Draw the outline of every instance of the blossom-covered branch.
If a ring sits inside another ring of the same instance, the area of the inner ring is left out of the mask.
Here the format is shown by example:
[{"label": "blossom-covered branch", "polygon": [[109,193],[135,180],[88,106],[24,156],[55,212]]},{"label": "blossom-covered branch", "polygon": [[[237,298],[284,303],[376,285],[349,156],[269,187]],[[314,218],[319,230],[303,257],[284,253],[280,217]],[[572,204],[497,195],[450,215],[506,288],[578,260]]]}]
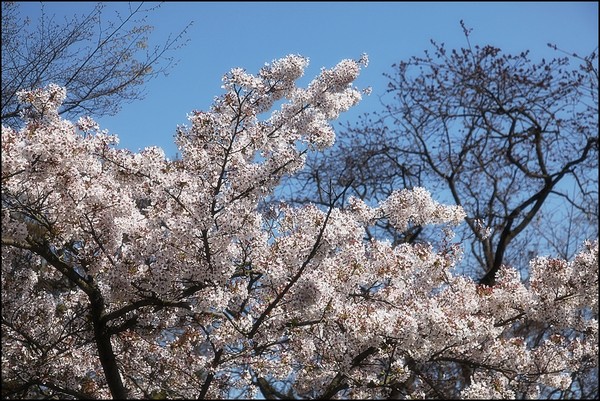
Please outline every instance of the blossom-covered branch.
[{"label": "blossom-covered branch", "polygon": [[[598,244],[589,241],[573,261],[539,257],[531,262],[532,274],[527,284],[507,265],[498,272],[495,286],[480,285],[452,271],[461,256],[460,244],[452,242],[450,227],[463,221],[466,213],[458,206],[438,204],[424,188],[398,191],[376,206],[353,199],[345,210],[335,207],[337,194],[331,192],[330,207],[265,204],[284,176],[300,171],[307,152],[319,151],[336,141],[330,122],[359,101],[362,93],[351,84],[368,59],[344,60],[331,69],[324,69],[305,89],[295,86],[309,60],[293,54],[264,66],[256,76],[236,68],[224,77],[224,93],[208,111],[192,111],[189,126],[180,128],[177,137],[182,159],[169,161],[157,147],[134,153],[116,148],[118,141],[87,117],[75,123],[61,119],[56,111],[66,92],[55,85],[19,95],[32,107],[21,130],[2,127],[2,391],[5,398],[87,397],[92,398],[228,398],[235,395],[310,398],[366,398],[439,396],[454,397],[521,397],[547,394],[555,389],[577,391],[570,374],[593,369],[597,350]],[[413,224],[437,226],[447,239],[440,244],[399,244],[367,237],[366,229],[383,219],[400,228]],[[521,335],[523,326],[541,327],[539,336]]]}]

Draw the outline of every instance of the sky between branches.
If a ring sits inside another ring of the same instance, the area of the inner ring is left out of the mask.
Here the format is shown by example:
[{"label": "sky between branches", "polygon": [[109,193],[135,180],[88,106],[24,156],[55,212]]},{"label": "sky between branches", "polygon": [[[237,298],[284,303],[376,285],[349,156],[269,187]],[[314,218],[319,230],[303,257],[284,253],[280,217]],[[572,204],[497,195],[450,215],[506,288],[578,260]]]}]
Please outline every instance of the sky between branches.
[{"label": "sky between branches", "polygon": [[[547,47],[548,42],[581,55],[588,54],[598,47],[598,2],[299,2],[167,2],[149,16],[147,23],[156,27],[150,38],[150,44],[160,44],[171,34],[176,35],[192,20],[187,36],[189,43],[174,54],[178,62],[168,76],[152,80],[145,86],[145,98],[123,106],[119,114],[98,119],[101,127],[120,137],[120,146],[135,151],[152,145],[163,147],[167,156],[173,157],[177,151],[173,138],[177,125],[187,124],[187,114],[194,110],[207,110],[214,98],[222,93],[222,75],[234,67],[242,67],[254,75],[265,63],[292,53],[308,57],[311,63],[303,80],[310,81],[322,67],[330,68],[345,58],[358,59],[363,52],[368,54],[370,63],[355,83],[361,87],[372,87],[372,94],[340,118],[340,122],[355,121],[359,115],[380,109],[379,96],[384,94],[387,82],[382,73],[390,73],[392,64],[431,49],[430,39],[445,43],[448,49],[467,46],[460,24],[461,19],[472,29],[471,44],[494,45],[509,53],[517,53],[529,49],[531,60],[563,56]],[[91,2],[49,2],[44,5],[47,14],[60,21],[66,16],[88,12],[95,4]],[[21,3],[21,14],[35,20],[41,11],[39,2]],[[118,10],[125,12],[127,2],[108,2],[104,11],[106,18],[112,18]]]}]

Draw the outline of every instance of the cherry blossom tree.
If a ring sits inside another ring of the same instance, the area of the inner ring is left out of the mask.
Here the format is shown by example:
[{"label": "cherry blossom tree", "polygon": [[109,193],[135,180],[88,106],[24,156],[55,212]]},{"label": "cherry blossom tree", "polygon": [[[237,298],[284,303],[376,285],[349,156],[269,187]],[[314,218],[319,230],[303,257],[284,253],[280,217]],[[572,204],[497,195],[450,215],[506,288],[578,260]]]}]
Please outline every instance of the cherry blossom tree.
[{"label": "cherry blossom tree", "polygon": [[[283,177],[299,172],[307,154],[331,147],[336,136],[329,122],[361,100],[361,91],[351,85],[368,59],[344,60],[331,69],[325,69],[305,88],[295,86],[309,60],[292,54],[264,66],[255,76],[237,68],[224,75],[224,92],[209,111],[194,111],[189,115],[190,125],[179,129],[176,137],[182,158],[171,162],[158,147],[135,153],[117,148],[118,139],[101,130],[91,118],[81,118],[75,123],[62,119],[57,112],[67,93],[57,85],[18,93],[24,107],[22,130],[2,126],[2,397],[7,398],[193,398],[262,397],[269,398],[508,398],[535,397],[574,398],[598,395],[588,383],[597,376],[598,330],[598,241],[582,243],[579,255],[571,261],[539,256],[530,262],[531,276],[524,284],[515,268],[502,267],[493,286],[482,285],[451,270],[461,258],[461,245],[453,240],[452,228],[467,217],[460,206],[439,204],[425,188],[400,189],[375,206],[351,196],[343,209],[334,206],[347,192],[330,190],[327,204],[298,206],[264,201],[273,195]],[[439,231],[442,240],[435,244],[397,244],[367,236],[365,231],[383,218],[401,230],[413,224],[428,225]],[[545,328],[541,337],[523,336],[519,327],[535,325]]]}]

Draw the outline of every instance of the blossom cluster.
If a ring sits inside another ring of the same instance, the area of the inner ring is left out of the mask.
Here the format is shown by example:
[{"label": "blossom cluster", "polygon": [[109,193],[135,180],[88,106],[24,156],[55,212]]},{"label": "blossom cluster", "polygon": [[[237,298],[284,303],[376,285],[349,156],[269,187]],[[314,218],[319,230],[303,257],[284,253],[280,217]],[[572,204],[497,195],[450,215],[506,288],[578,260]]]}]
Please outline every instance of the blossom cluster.
[{"label": "blossom cluster", "polygon": [[[329,122],[358,102],[362,93],[351,85],[368,59],[344,60],[332,69],[324,69],[305,89],[295,86],[309,60],[294,54],[264,66],[256,76],[236,68],[224,77],[224,93],[209,111],[192,111],[189,126],[180,127],[176,138],[183,158],[170,161],[158,147],[134,153],[116,148],[118,139],[104,131],[90,118],[81,118],[76,125],[59,117],[58,109],[65,90],[55,86],[20,94],[21,99],[44,113],[31,113],[20,131],[2,126],[2,366],[3,388],[25,388],[25,396],[63,395],[102,398],[124,395],[136,398],[227,398],[231,389],[248,396],[277,394],[296,397],[422,397],[433,393],[465,398],[530,396],[570,386],[570,373],[589,368],[597,353],[598,243],[589,241],[573,261],[539,257],[531,262],[530,283],[523,283],[517,271],[505,265],[491,288],[452,272],[461,255],[459,243],[393,245],[382,239],[367,239],[366,229],[383,218],[401,230],[410,224],[454,226],[466,217],[460,206],[438,204],[424,188],[402,189],[373,208],[354,198],[347,209],[281,205],[264,208],[266,197],[274,195],[281,178],[302,168],[306,151],[331,146],[336,138]],[[279,101],[282,105],[266,117]]]}]

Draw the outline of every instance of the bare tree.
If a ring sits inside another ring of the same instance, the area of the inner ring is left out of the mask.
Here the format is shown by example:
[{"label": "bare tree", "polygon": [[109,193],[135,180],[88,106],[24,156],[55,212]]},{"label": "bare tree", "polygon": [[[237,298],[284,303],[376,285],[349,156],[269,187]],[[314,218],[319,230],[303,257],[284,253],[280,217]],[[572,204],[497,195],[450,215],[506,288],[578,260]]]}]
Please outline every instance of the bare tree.
[{"label": "bare tree", "polygon": [[[531,62],[526,51],[517,55],[506,55],[492,46],[477,47],[469,44],[470,31],[464,28],[468,47],[451,51],[432,41],[434,52],[398,63],[389,78],[388,93],[382,97],[383,111],[364,116],[356,123],[348,123],[339,135],[336,145],[326,153],[309,157],[306,168],[299,180],[289,180],[285,195],[291,202],[327,204],[327,192],[349,186],[347,196],[337,202],[341,208],[352,194],[371,204],[381,202],[395,189],[423,186],[438,194],[447,194],[442,201],[461,204],[469,216],[459,233],[465,252],[462,268],[481,284],[492,285],[499,267],[504,264],[520,268],[525,278],[528,272],[526,262],[536,255],[556,255],[571,260],[583,240],[598,237],[598,62],[596,50],[583,57],[549,46],[562,54],[550,61]],[[387,236],[394,244],[437,240],[430,229],[414,225],[402,233],[383,221],[366,231],[370,237]],[[572,398],[578,390],[583,398],[593,398],[598,390],[596,368],[587,367],[574,374],[574,384],[555,397]],[[435,377],[469,377],[470,370],[477,367],[455,360],[442,364],[431,364],[421,370]],[[515,333],[536,345],[549,338],[549,326],[529,319],[514,327]],[[440,380],[435,387],[441,390],[446,384]]]},{"label": "bare tree", "polygon": [[99,2],[87,15],[75,16],[58,21],[46,12],[42,2],[41,15],[35,23],[21,16],[18,2],[2,2],[2,123],[13,126],[19,122],[20,105],[17,98],[17,91],[43,87],[51,82],[67,88],[68,97],[60,112],[69,118],[84,114],[93,116],[112,115],[118,112],[122,103],[143,98],[143,85],[150,79],[166,73],[175,64],[170,54],[184,44],[183,39],[189,24],[178,34],[169,38],[160,46],[149,46],[148,39],[153,27],[144,22],[150,13],[157,10],[161,6],[145,7],[143,2],[136,5],[131,2],[125,15],[116,14],[116,18],[107,18],[103,12],[105,6]]},{"label": "bare tree", "polygon": [[[319,201],[322,184],[331,180],[341,187],[351,182],[352,190],[348,192],[371,203],[384,199],[392,190],[405,187],[424,186],[436,193],[446,193],[448,200],[464,207],[468,215],[461,239],[465,247],[465,263],[481,284],[493,284],[495,274],[503,263],[527,270],[523,262],[534,254],[555,253],[569,259],[583,239],[598,236],[598,72],[596,51],[585,57],[564,53],[552,60],[533,63],[526,52],[515,55],[506,54],[492,46],[471,46],[469,42],[470,31],[462,24],[468,47],[449,51],[444,46],[433,41],[433,55],[426,51],[424,57],[412,57],[393,66],[394,72],[389,75],[388,95],[381,98],[385,110],[367,117],[355,125],[348,125],[332,152],[309,160],[309,168],[303,177],[301,196],[291,195],[291,199],[298,202]],[[420,227],[412,227],[409,232],[399,233],[385,225],[374,228],[396,242],[414,241],[428,236]]]}]

